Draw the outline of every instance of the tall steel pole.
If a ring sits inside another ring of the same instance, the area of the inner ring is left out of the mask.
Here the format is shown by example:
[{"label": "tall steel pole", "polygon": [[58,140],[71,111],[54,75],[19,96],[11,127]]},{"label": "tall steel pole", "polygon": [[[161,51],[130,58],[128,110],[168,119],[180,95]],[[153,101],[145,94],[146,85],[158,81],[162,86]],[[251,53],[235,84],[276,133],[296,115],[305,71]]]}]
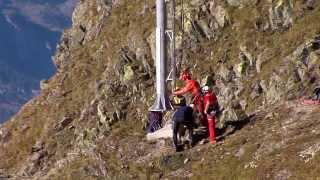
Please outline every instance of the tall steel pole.
[{"label": "tall steel pole", "polygon": [[165,0],[156,0],[156,99],[154,104],[150,109],[150,111],[162,111],[171,110],[172,106],[168,97],[166,82],[166,75],[167,71],[166,64],[166,50],[165,29]]},{"label": "tall steel pole", "polygon": [[171,50],[171,59],[172,75],[172,91],[174,91],[176,86],[176,63],[175,44],[176,31],[175,30],[175,9],[176,3],[175,5],[175,0],[172,0],[172,23],[171,21],[172,25],[172,33]]}]

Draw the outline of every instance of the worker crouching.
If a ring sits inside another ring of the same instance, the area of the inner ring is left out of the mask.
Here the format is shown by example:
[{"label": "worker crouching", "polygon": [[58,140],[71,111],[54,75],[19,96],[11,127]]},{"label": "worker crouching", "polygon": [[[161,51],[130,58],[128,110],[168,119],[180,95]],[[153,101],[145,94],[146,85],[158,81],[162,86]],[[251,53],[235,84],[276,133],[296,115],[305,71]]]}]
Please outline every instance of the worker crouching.
[{"label": "worker crouching", "polygon": [[178,143],[178,134],[181,141],[181,129],[184,129],[184,131],[186,127],[189,133],[190,144],[192,145],[194,144],[194,140],[193,133],[194,125],[193,108],[190,108],[192,107],[186,105],[186,101],[184,97],[182,96],[177,96],[175,97],[174,98],[174,105],[177,109],[174,113],[172,118],[173,124],[172,128],[173,130],[173,142],[176,152],[178,152],[182,150],[183,149],[181,145],[181,144]]}]

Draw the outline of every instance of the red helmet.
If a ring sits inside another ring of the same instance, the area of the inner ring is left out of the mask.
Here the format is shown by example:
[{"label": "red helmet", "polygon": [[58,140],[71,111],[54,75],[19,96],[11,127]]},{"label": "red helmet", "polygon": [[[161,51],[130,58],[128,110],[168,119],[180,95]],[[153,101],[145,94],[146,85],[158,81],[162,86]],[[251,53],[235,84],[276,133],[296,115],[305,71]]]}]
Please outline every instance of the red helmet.
[{"label": "red helmet", "polygon": [[184,70],[179,79],[184,81],[192,78],[191,77],[191,76],[188,70]]}]

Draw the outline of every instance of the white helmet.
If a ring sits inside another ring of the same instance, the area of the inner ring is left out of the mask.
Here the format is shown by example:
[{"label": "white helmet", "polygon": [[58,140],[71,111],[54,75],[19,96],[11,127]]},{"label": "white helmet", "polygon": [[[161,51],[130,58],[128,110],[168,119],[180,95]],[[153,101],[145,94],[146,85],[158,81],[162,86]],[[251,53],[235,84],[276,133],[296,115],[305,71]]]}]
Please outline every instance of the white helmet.
[{"label": "white helmet", "polygon": [[207,86],[202,87],[202,92],[204,92],[204,93],[209,91],[210,89],[210,87],[206,85]]}]

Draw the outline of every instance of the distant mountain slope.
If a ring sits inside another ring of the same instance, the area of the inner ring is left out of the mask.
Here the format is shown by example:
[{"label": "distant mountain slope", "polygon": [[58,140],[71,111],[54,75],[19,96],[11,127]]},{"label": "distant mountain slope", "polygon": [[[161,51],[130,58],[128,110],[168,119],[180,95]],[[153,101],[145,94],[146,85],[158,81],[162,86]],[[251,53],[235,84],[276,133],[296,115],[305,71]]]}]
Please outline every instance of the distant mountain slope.
[{"label": "distant mountain slope", "polygon": [[7,65],[3,63],[0,60],[0,112],[1,118],[10,116],[16,112],[17,112],[20,106],[31,98],[35,95],[38,94],[37,88],[39,83],[33,78],[25,76],[22,75],[22,74],[15,71]]},{"label": "distant mountain slope", "polygon": [[[76,0],[58,0],[53,2],[48,0],[30,0],[26,1],[18,0],[4,0],[0,2],[0,35],[1,39],[0,44],[0,72],[1,76],[0,86],[1,90],[0,97],[0,123],[17,111],[19,107],[32,97],[39,89],[39,80],[48,78],[55,72],[51,57],[54,53],[56,45],[60,37],[62,30],[71,24],[71,14]],[[4,71],[8,76],[3,75]]]}]

